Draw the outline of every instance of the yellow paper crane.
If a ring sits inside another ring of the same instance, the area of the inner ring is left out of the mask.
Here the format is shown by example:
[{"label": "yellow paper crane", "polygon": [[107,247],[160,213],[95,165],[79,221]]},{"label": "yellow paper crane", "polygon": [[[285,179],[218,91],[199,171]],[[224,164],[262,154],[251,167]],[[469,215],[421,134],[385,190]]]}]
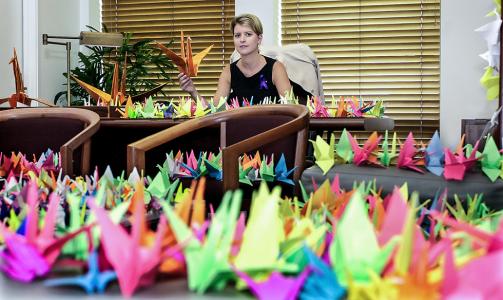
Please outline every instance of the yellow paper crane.
[{"label": "yellow paper crane", "polygon": [[183,31],[181,31],[181,36],[180,40],[181,48],[181,55],[177,54],[160,43],[156,43],[156,46],[177,65],[180,72],[185,74],[191,77],[197,77],[198,68],[205,56],[209,53],[213,46],[213,44],[194,56],[192,54],[191,37],[187,36],[186,47],[185,42]]},{"label": "yellow paper crane", "polygon": [[55,106],[43,100],[37,99],[29,98],[25,92],[24,93],[25,89],[21,71],[18,60],[16,51],[14,48],[14,52],[13,56],[9,62],[9,64],[12,64],[15,82],[15,88],[16,92],[7,98],[0,99],[0,104],[4,103],[8,101],[11,108],[17,107],[17,103],[20,103],[29,106],[32,100],[43,104],[49,106]]}]

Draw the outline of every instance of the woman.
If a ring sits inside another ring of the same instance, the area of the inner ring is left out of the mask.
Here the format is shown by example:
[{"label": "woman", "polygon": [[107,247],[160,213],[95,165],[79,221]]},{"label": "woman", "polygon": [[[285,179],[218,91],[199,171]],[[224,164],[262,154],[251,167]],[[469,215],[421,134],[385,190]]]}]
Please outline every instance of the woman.
[{"label": "woman", "polygon": [[[271,100],[278,99],[292,88],[284,66],[281,62],[275,60],[264,56],[259,53],[259,46],[262,40],[263,28],[261,22],[255,15],[249,14],[243,14],[233,18],[231,25],[235,49],[240,54],[241,58],[237,61],[224,67],[219,79],[217,90],[214,96],[214,103],[217,104],[221,97],[227,97],[228,102],[232,99],[237,98],[240,102],[245,99],[256,102],[261,101],[266,97]],[[197,99],[199,95],[195,86],[190,77],[182,73],[178,75],[181,89],[189,93],[193,99]]]}]

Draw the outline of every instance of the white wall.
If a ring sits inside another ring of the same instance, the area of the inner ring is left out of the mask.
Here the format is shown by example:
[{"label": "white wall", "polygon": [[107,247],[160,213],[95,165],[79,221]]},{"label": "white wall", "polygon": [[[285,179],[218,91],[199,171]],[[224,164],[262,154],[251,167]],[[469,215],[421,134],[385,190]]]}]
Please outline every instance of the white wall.
[{"label": "white wall", "polygon": [[23,55],[22,38],[22,2],[19,0],[1,0],[0,3],[0,82],[0,98],[8,97],[15,92],[15,84],[13,74],[12,67],[9,63],[10,58],[13,56],[13,48],[15,48],[18,56],[19,62],[22,68]]},{"label": "white wall", "polygon": [[280,28],[279,25],[280,21],[278,15],[279,17],[279,0],[235,0],[235,14],[237,15],[245,13],[250,13],[256,15],[261,20],[263,27],[264,31],[263,38],[263,45],[268,46],[274,46],[279,45]]},{"label": "white wall", "polygon": [[478,56],[487,50],[486,44],[479,33],[474,30],[494,19],[484,16],[495,7],[492,0],[441,0],[441,101],[440,105],[441,131],[441,139],[445,146],[455,147],[460,137],[460,131],[461,119],[489,118],[497,106],[497,101],[490,102],[486,100],[485,91],[479,82],[487,63]]},{"label": "white wall", "polygon": [[[66,53],[65,46],[59,45],[42,45],[41,36],[44,33],[55,36],[78,36],[80,32],[80,8],[79,1],[51,0],[39,0],[39,7],[39,97],[52,101],[57,93],[66,90],[66,80],[63,74],[66,70]],[[79,48],[78,40],[73,40],[71,52],[71,67],[75,67],[77,53]],[[53,40],[55,41],[66,42],[66,40]]]}]

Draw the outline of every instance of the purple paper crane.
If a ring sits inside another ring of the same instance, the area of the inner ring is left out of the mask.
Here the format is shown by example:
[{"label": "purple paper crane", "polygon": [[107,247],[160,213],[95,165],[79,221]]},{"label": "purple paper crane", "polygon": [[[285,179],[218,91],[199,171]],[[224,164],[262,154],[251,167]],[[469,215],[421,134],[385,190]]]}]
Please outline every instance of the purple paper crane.
[{"label": "purple paper crane", "polygon": [[39,230],[38,190],[36,181],[29,181],[26,193],[28,210],[26,218],[26,231],[22,234],[13,232],[0,222],[0,234],[5,240],[6,247],[0,253],[0,270],[13,279],[23,282],[29,282],[37,277],[44,276],[49,270],[55,261],[65,243],[79,234],[85,231],[89,234],[89,230],[92,225],[83,227],[76,231],[68,234],[62,237],[56,238],[54,234],[57,214],[57,210],[60,198],[55,194],[49,195],[49,204],[44,218],[43,227]]}]

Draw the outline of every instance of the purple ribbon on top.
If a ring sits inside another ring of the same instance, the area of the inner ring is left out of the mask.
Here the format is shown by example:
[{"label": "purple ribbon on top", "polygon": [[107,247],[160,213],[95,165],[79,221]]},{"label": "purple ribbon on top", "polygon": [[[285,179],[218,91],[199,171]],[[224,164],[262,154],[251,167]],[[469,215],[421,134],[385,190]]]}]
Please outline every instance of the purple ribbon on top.
[{"label": "purple ribbon on top", "polygon": [[265,89],[267,90],[268,88],[267,81],[264,75],[262,74],[260,74],[259,79],[260,82],[259,89]]}]

